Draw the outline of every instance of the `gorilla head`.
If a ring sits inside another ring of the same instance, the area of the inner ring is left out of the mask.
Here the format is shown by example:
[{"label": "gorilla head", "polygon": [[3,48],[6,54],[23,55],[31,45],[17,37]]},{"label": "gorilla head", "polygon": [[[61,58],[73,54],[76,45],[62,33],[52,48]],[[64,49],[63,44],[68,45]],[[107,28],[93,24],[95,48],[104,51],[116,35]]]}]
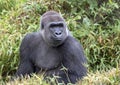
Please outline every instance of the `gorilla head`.
[{"label": "gorilla head", "polygon": [[65,22],[65,21],[60,14],[54,11],[51,11],[44,13],[42,17],[41,18],[41,28],[42,36],[46,43],[50,45],[50,46],[54,46],[55,47],[61,45],[67,37],[68,35],[68,31],[67,26]]}]

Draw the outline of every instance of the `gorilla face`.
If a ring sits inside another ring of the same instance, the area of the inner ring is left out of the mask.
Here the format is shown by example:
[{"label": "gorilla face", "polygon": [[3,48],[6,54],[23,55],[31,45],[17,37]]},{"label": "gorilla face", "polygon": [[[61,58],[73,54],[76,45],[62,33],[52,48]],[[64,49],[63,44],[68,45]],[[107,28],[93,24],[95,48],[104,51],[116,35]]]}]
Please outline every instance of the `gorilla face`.
[{"label": "gorilla face", "polygon": [[[63,20],[54,21],[53,19],[54,18],[59,16],[55,16],[50,19],[48,19],[47,23],[44,23],[40,24],[42,25],[42,30],[41,28],[43,38],[47,44],[51,45],[49,46],[54,46],[55,47],[60,45],[64,42],[68,35],[68,32],[66,24]],[[49,21],[52,19],[53,21]]]}]

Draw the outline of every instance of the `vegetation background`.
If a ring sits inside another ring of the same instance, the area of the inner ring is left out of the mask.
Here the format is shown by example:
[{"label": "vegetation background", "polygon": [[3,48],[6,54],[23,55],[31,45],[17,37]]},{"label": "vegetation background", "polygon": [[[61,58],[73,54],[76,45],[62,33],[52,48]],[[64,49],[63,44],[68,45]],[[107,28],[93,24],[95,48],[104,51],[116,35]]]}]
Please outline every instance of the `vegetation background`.
[{"label": "vegetation background", "polygon": [[[18,66],[19,60],[19,48],[21,41],[25,35],[29,32],[32,32],[40,30],[39,29],[40,16],[45,12],[49,10],[53,10],[57,11],[61,13],[65,19],[68,25],[69,29],[75,38],[77,38],[79,41],[83,46],[85,54],[87,57],[88,63],[87,68],[88,66],[88,76],[83,79],[84,80],[79,81],[77,85],[120,85],[120,1],[118,0],[0,0],[0,85],[5,85],[3,84],[12,85],[49,85],[49,84],[42,80],[43,76],[33,74],[33,78],[24,78],[20,81],[21,80],[17,79],[13,82],[9,81],[10,77],[14,74]],[[51,79],[52,82],[55,79]]]}]

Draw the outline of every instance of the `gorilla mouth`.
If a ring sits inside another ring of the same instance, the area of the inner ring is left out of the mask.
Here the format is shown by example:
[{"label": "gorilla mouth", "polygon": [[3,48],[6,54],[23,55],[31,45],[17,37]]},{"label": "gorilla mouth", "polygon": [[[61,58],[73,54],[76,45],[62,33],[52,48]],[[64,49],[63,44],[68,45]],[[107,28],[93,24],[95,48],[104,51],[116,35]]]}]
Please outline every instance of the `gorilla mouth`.
[{"label": "gorilla mouth", "polygon": [[58,41],[59,42],[63,40],[61,39],[56,38],[55,40],[54,38],[54,41]]},{"label": "gorilla mouth", "polygon": [[61,39],[63,38],[55,38],[51,37],[52,42],[50,43],[54,46],[58,46],[61,45],[63,40]]},{"label": "gorilla mouth", "polygon": [[51,38],[54,42],[58,42],[62,41],[62,38],[52,37]]}]

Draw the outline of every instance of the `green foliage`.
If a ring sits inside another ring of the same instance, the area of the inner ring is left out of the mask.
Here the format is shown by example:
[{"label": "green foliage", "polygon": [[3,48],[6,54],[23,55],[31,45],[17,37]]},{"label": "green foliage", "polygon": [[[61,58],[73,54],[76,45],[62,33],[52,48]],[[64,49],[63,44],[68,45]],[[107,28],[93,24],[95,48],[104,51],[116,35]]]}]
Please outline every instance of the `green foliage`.
[{"label": "green foliage", "polygon": [[5,10],[9,10],[7,11],[16,9],[16,7],[20,5],[20,3],[27,1],[25,0],[18,0],[20,1],[16,0],[0,0],[0,13]]},{"label": "green foliage", "polygon": [[[70,30],[74,37],[76,37],[80,42],[83,46],[88,62],[88,68],[90,72],[98,70],[100,71],[103,70],[105,71],[115,67],[116,68],[120,69],[120,16],[119,18],[120,12],[120,4],[119,0],[113,0],[115,1],[109,0],[53,0],[4,0],[0,0],[0,52],[0,81],[7,80],[8,80],[8,76],[13,75],[15,72],[18,66],[19,60],[19,48],[21,41],[25,34],[29,32],[33,32],[39,30],[40,25],[39,27],[40,16],[46,11],[51,10],[55,10],[61,13],[65,19],[68,25],[69,30]],[[116,78],[114,79],[118,79],[120,78],[111,76],[108,80]],[[92,75],[92,72],[88,74]],[[119,80],[115,80],[116,82]]]},{"label": "green foliage", "polygon": [[[0,0],[0,12],[2,12],[4,10],[8,10],[13,8],[16,3],[16,1],[14,0]],[[9,3],[9,4],[8,5],[8,3]]]},{"label": "green foliage", "polygon": [[[84,79],[83,79],[76,84],[74,84],[75,85],[119,85],[120,81],[120,70],[114,68],[106,72],[104,71],[100,72],[98,71],[94,73],[89,73],[88,76],[84,77]],[[44,78],[40,75],[35,75],[35,74],[30,78],[31,77],[26,78],[22,78],[21,82],[19,79],[16,79],[14,82],[12,81],[7,82],[6,85],[16,85],[20,84],[27,85],[50,85],[50,84],[42,80]],[[55,84],[54,83],[54,79],[51,79],[51,81],[53,84],[51,85],[66,85],[64,84],[59,84],[61,83]],[[73,84],[69,84],[71,83],[67,84],[68,85],[73,85]]]}]

